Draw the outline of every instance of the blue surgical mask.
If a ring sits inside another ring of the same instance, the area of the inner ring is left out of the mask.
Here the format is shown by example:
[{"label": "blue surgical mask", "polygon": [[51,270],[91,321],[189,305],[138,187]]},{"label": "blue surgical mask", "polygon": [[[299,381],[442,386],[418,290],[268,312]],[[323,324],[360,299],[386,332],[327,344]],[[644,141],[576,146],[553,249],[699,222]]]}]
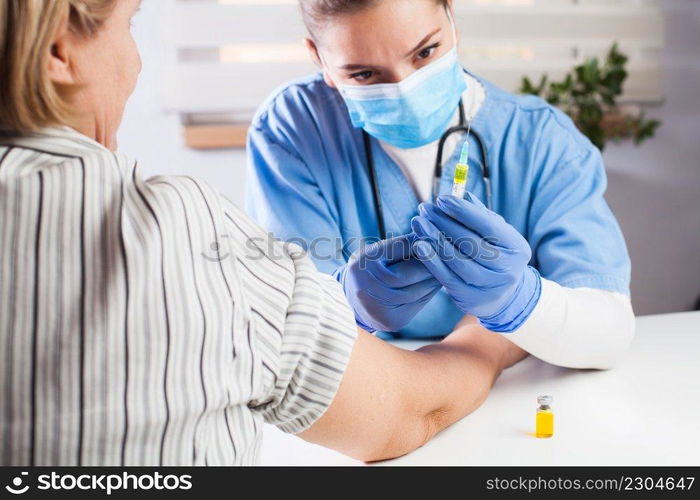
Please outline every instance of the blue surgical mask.
[{"label": "blue surgical mask", "polygon": [[363,129],[375,138],[402,149],[421,147],[439,139],[448,127],[456,111],[462,94],[467,89],[463,71],[459,62],[456,47],[436,61],[418,70],[402,81],[394,84],[356,85],[342,85],[337,87],[345,101],[354,127]]}]

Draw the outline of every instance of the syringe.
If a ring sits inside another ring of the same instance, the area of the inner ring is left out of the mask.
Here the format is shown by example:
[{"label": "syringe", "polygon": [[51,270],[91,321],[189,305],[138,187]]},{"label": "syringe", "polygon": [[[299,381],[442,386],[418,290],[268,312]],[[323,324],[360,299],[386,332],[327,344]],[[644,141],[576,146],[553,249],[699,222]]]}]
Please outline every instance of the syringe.
[{"label": "syringe", "polygon": [[465,192],[468,178],[469,168],[468,162],[469,148],[469,141],[465,140],[464,144],[461,151],[460,158],[456,166],[453,183],[452,195],[463,199]]}]

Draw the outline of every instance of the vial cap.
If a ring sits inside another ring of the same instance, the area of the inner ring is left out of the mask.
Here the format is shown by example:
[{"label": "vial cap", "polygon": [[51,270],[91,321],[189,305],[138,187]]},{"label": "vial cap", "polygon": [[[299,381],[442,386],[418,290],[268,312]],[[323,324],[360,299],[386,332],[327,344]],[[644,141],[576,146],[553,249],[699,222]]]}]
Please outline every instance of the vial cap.
[{"label": "vial cap", "polygon": [[542,396],[537,397],[537,402],[539,405],[548,406],[551,404],[553,399],[552,396],[546,395]]}]

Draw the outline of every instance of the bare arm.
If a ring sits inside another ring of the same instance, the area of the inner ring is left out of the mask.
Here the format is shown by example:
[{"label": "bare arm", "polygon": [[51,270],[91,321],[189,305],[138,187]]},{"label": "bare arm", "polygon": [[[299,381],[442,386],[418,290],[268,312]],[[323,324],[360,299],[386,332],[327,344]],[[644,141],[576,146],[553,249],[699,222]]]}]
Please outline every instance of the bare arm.
[{"label": "bare arm", "polygon": [[299,435],[305,440],[323,445],[363,461],[375,461],[401,456],[423,445],[437,433],[474,410],[484,401],[492,385],[502,370],[523,358],[527,354],[505,338],[484,330],[472,317],[464,320],[451,335],[441,342],[415,351],[400,349],[361,331],[352,353],[351,359],[336,396],[328,411],[311,427]]}]

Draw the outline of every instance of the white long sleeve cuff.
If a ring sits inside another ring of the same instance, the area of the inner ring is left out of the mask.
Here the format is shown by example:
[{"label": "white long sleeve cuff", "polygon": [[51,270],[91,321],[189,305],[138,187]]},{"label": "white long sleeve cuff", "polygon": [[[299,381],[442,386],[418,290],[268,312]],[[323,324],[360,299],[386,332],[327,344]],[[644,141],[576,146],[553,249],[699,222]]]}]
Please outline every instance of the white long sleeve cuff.
[{"label": "white long sleeve cuff", "polygon": [[542,278],[542,288],[540,300],[529,318],[517,331],[505,336],[525,351],[549,363],[570,368],[587,368],[606,369],[618,364],[628,349],[633,339],[635,330],[635,319],[629,297],[619,293],[589,288],[568,288],[546,279]]}]

